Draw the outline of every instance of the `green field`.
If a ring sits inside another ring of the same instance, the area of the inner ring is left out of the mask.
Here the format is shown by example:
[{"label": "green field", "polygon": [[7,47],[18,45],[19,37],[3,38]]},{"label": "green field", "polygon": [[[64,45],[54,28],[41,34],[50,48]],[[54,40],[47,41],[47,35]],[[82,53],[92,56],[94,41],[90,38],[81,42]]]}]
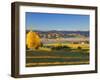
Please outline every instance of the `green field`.
[{"label": "green field", "polygon": [[[26,53],[26,67],[45,66],[49,66],[64,65],[76,65],[85,64],[89,64],[89,45],[87,44],[82,45],[80,44],[73,44],[63,45],[61,46],[66,46],[70,45],[70,49],[68,48],[69,49],[65,48],[61,49],[60,48],[56,50],[55,49],[53,50],[50,48],[46,48],[46,46],[51,46],[49,47],[54,46],[58,47],[57,46],[59,45],[55,44],[46,44],[45,47],[42,47],[37,50],[27,50]],[[82,47],[80,48],[77,47]]]}]

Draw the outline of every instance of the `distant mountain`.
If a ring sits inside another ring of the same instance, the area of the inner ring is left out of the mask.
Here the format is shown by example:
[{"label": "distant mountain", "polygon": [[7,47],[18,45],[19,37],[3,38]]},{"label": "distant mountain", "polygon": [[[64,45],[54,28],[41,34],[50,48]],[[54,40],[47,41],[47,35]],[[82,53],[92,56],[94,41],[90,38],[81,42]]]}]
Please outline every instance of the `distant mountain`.
[{"label": "distant mountain", "polygon": [[[35,30],[34,31],[39,33],[42,34],[54,33],[61,34],[78,34],[83,35],[87,37],[89,37],[89,31],[59,31],[55,30],[47,31]],[[25,31],[28,32],[30,30]]]}]

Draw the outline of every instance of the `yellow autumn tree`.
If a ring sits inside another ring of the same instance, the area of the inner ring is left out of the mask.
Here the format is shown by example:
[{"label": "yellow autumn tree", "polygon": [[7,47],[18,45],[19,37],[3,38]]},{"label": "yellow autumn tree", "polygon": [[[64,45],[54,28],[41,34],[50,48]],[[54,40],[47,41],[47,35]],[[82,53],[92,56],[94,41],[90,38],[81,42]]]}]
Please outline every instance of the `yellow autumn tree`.
[{"label": "yellow autumn tree", "polygon": [[36,32],[34,32],[31,30],[27,33],[26,38],[26,44],[29,49],[38,49],[41,45],[41,40],[39,36]]}]

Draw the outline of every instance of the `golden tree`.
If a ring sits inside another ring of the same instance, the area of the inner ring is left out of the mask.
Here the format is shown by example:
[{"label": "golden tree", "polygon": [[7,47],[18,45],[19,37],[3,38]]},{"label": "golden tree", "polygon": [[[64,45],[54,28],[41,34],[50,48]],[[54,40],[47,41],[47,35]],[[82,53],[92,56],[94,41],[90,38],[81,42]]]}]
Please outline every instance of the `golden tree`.
[{"label": "golden tree", "polygon": [[28,48],[31,49],[38,49],[41,45],[41,40],[39,36],[35,31],[34,33],[31,29],[27,34],[26,39],[26,43]]}]

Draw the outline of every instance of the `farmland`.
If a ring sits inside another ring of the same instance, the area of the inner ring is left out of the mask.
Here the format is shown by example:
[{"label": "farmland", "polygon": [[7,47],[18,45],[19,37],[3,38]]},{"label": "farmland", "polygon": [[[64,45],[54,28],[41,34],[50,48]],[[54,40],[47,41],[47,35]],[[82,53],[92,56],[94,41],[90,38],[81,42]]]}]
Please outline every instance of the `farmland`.
[{"label": "farmland", "polygon": [[[30,47],[30,48],[31,49],[26,48],[26,67],[30,67],[43,66],[48,66],[65,65],[76,65],[89,64],[89,48],[90,50],[89,45],[90,47],[89,42],[89,31],[34,31],[36,32],[32,31],[31,30],[32,35],[30,35],[34,37],[30,38],[26,38],[31,42],[32,40],[33,44]],[[35,36],[37,36],[36,39],[35,38],[34,40]],[[35,47],[33,48],[31,48],[33,46]],[[27,33],[29,32],[28,30]],[[41,45],[40,43],[41,41]]]},{"label": "farmland", "polygon": [[71,43],[67,44],[59,44],[55,43],[57,44],[46,44],[42,47],[41,47],[37,50],[27,50],[26,53],[26,65],[27,67],[44,66],[48,66],[63,65],[76,65],[85,64],[89,64],[89,44],[69,44]]}]

